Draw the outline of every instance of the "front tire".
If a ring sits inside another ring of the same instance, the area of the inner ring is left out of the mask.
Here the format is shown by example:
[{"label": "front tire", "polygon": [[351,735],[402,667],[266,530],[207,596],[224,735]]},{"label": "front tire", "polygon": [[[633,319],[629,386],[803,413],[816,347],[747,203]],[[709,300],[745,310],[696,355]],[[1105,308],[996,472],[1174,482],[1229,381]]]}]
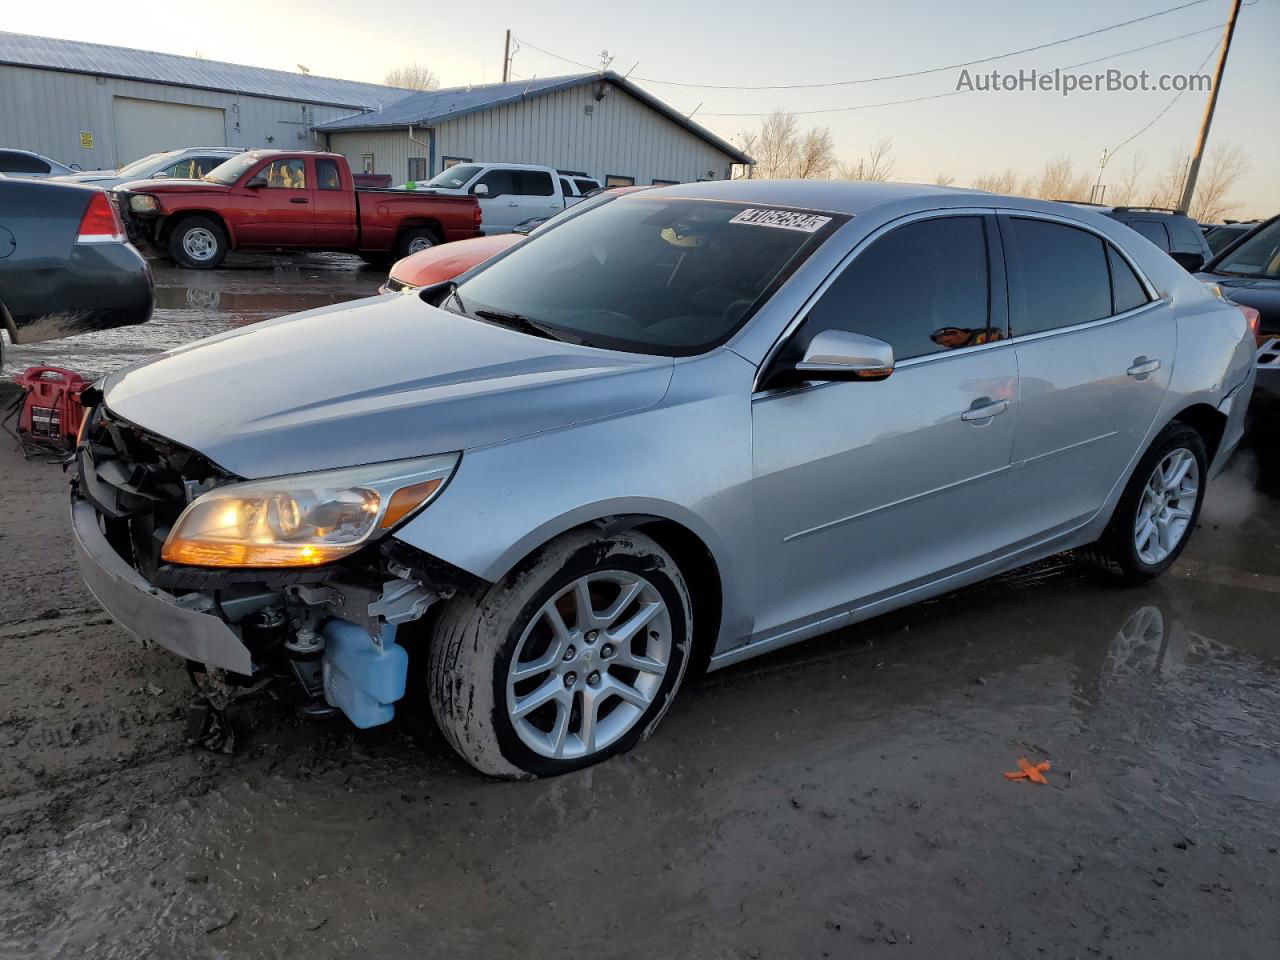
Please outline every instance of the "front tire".
[{"label": "front tire", "polygon": [[480,592],[454,597],[441,612],[432,640],[429,673],[430,702],[439,726],[454,749],[477,770],[491,776],[512,778],[556,775],[589,766],[631,748],[655,729],[676,694],[688,663],[692,632],[691,605],[685,580],[673,559],[653,540],[635,530],[608,536],[581,530],[556,539],[508,577]]},{"label": "front tire", "polygon": [[1162,431],[1139,462],[1117,505],[1103,538],[1081,551],[1081,556],[1091,566],[1124,584],[1140,584],[1160,575],[1174,563],[1188,542],[1198,520],[1207,481],[1207,456],[1203,440],[1198,431],[1182,422],[1173,422]]},{"label": "front tire", "polygon": [[229,245],[225,231],[217,222],[205,217],[188,217],[176,224],[169,233],[168,248],[171,258],[180,265],[192,269],[215,269],[227,255]]}]

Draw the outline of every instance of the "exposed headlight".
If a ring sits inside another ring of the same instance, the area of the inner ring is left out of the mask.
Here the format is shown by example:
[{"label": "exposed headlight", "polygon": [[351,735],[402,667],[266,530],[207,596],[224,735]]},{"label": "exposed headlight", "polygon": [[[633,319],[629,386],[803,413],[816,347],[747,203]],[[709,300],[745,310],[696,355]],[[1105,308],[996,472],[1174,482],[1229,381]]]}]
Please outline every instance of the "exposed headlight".
[{"label": "exposed headlight", "polygon": [[1229,298],[1225,294],[1221,287],[1218,283],[1209,281],[1201,281],[1206,290],[1218,299],[1229,302]]},{"label": "exposed headlight", "polygon": [[152,212],[158,209],[158,202],[154,196],[143,194],[136,194],[129,197],[129,206],[132,211],[141,213]]},{"label": "exposed headlight", "polygon": [[161,556],[165,562],[212,567],[288,567],[321,565],[353,553],[429,503],[441,491],[460,459],[459,453],[436,456],[221,486],[197,498],[184,510],[164,543]]}]

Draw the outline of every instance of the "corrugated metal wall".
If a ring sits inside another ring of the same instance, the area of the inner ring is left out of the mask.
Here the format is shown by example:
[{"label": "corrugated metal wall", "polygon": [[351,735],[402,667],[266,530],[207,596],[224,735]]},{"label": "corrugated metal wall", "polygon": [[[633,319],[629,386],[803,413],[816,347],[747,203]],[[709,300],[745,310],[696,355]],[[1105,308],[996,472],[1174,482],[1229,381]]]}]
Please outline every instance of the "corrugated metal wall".
[{"label": "corrugated metal wall", "polygon": [[353,170],[359,173],[362,169],[362,155],[374,154],[374,173],[391,175],[393,185],[401,185],[408,177],[409,157],[425,158],[429,167],[430,161],[429,141],[430,129],[414,128],[414,139],[422,142],[416,143],[410,141],[407,130],[396,130],[387,132],[330,134],[328,149],[345,156]]},{"label": "corrugated metal wall", "polygon": [[609,175],[634,177],[637,184],[650,184],[654,179],[680,181],[727,178],[731,157],[614,86],[601,101],[595,100],[593,83],[567,90],[538,97],[519,104],[491,109],[440,124],[437,130],[437,171],[446,157],[462,157],[475,160],[531,163],[587,172],[602,180]]},{"label": "corrugated metal wall", "polygon": [[[65,163],[77,163],[85,169],[117,167],[137,157],[117,155],[112,98],[123,97],[220,108],[226,112],[226,145],[291,149],[316,149],[310,126],[355,113],[349,108],[331,107],[82,74],[0,65],[0,146],[31,150]],[[94,145],[91,149],[81,147],[81,131],[92,133]],[[194,145],[174,142],[173,148]]]}]

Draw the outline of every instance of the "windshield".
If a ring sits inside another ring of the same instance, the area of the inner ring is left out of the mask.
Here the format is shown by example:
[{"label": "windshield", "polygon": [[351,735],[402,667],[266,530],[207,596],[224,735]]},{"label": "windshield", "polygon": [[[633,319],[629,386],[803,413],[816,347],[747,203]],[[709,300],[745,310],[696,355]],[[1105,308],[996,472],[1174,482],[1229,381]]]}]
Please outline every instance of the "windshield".
[{"label": "windshield", "polygon": [[1213,272],[1270,278],[1280,278],[1280,218],[1264,227],[1228,253],[1223,260],[1212,267]]},{"label": "windshield", "polygon": [[426,185],[451,189],[460,189],[483,168],[474,165],[457,164],[448,168],[429,180]]},{"label": "windshield", "polygon": [[124,177],[144,177],[159,159],[166,157],[179,155],[180,151],[171,151],[167,153],[154,153],[121,167],[117,171],[118,175]]},{"label": "windshield", "polygon": [[245,153],[230,159],[209,171],[202,179],[213,182],[230,185],[238,181],[244,173],[262,159],[260,155]]},{"label": "windshield", "polygon": [[537,234],[460,285],[457,296],[444,302],[447,308],[481,318],[484,313],[524,317],[567,339],[596,346],[673,356],[697,354],[721,343],[743,325],[770,293],[847,217],[701,200],[629,198],[622,202],[606,203]]}]

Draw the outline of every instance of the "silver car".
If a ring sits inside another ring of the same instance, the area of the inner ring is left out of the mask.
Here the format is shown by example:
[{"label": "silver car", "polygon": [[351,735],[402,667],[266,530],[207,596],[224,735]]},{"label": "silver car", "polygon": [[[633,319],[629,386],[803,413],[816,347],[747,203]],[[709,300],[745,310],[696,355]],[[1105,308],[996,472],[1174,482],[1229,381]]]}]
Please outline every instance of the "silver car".
[{"label": "silver car", "polygon": [[976,192],[900,184],[743,181],[679,185],[617,197],[541,231],[453,282],[278,319],[218,336],[116,373],[101,384],[81,443],[72,514],[80,565],[90,589],[119,623],[208,670],[223,701],[251,677],[278,677],[317,711],[340,710],[362,728],[390,720],[410,669],[421,674],[439,726],[464,759],[485,774],[511,777],[558,774],[627,750],[654,729],[689,673],[717,669],[1071,548],[1122,581],[1139,582],[1168,569],[1191,535],[1207,484],[1237,447],[1253,382],[1253,343],[1245,318],[1126,226],[1079,208]]},{"label": "silver car", "polygon": [[227,147],[193,147],[151,154],[116,169],[105,169],[80,172],[58,178],[67,181],[92,184],[107,189],[132,181],[148,179],[199,179],[212,170],[241,153],[245,152],[245,148]]}]

